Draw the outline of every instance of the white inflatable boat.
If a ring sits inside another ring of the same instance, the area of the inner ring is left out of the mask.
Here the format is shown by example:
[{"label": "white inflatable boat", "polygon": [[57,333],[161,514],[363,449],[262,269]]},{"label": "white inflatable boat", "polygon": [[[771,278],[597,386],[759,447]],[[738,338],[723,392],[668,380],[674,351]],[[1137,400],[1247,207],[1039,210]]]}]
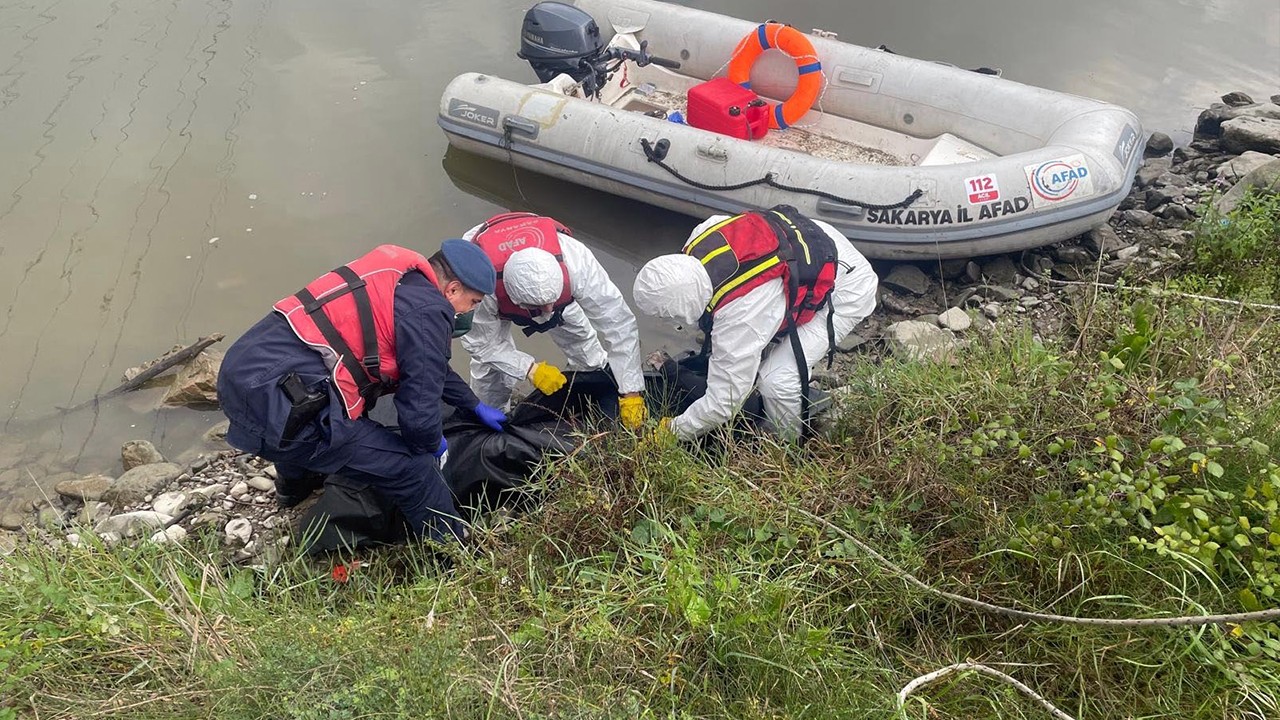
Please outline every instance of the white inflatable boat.
[{"label": "white inflatable boat", "polygon": [[[526,14],[520,50],[544,82],[532,86],[480,73],[465,73],[450,81],[443,94],[437,120],[453,144],[463,149],[583,185],[701,217],[788,204],[838,227],[869,257],[887,259],[954,258],[1020,250],[1070,238],[1105,222],[1127,193],[1140,160],[1141,125],[1131,112],[1110,104],[1012,82],[990,75],[844,43],[819,30],[807,35],[776,23],[763,24],[651,0],[575,0],[572,5],[541,3]],[[767,100],[728,107],[726,121],[741,123],[750,140],[680,121],[692,111],[686,100],[728,71],[732,81]],[[762,112],[774,129],[762,130]]]}]

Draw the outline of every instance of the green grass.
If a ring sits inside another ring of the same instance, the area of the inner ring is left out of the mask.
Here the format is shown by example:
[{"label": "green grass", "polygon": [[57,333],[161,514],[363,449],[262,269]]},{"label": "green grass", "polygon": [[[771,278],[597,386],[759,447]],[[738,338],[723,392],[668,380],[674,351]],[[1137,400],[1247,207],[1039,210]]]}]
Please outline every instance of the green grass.
[{"label": "green grass", "polygon": [[1044,343],[1016,326],[974,339],[955,364],[859,361],[847,368],[832,429],[802,452],[764,440],[734,444],[714,460],[620,435],[593,436],[582,451],[548,465],[537,479],[546,503],[518,519],[492,518],[478,526],[468,546],[437,555],[420,546],[367,554],[346,584],[334,581],[328,564],[295,557],[263,569],[223,567],[214,537],[179,548],[24,548],[0,561],[0,718],[761,718],[1045,718],[1044,710],[1001,683],[969,673],[922,689],[900,711],[895,695],[911,678],[956,662],[975,661],[1006,671],[1078,718],[1267,718],[1280,716],[1280,629],[1273,625],[1128,630],[1021,623],[959,607],[906,584],[800,509],[830,520],[937,587],[1019,609],[1104,617],[1154,617],[1275,607],[1279,583],[1280,327],[1273,312],[1163,295],[1138,303],[1128,294],[1085,296],[1060,311],[1070,319],[1067,337]]}]

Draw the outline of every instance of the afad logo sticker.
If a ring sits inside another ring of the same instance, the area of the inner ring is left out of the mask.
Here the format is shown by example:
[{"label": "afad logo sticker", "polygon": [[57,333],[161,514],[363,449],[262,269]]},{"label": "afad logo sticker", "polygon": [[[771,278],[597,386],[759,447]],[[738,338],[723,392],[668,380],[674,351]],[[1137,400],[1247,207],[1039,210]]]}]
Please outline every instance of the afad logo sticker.
[{"label": "afad logo sticker", "polygon": [[1030,188],[1033,206],[1039,208],[1070,200],[1083,198],[1093,194],[1094,190],[1090,171],[1083,155],[1074,155],[1025,167],[1025,171]]}]

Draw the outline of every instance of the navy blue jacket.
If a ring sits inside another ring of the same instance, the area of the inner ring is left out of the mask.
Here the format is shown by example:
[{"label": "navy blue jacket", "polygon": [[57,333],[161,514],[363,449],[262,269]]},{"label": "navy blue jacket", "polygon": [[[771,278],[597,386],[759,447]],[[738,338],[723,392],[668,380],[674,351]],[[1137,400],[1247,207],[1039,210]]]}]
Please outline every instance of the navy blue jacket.
[{"label": "navy blue jacket", "polygon": [[[231,422],[227,440],[234,446],[254,453],[264,446],[278,449],[291,405],[276,383],[291,372],[296,372],[309,389],[327,391],[331,397],[327,411],[295,438],[295,442],[314,443],[313,461],[306,466],[317,472],[335,472],[348,462],[360,439],[377,425],[369,421],[346,419],[339,396],[329,382],[330,374],[320,354],[299,340],[282,316],[272,311],[234,343],[223,360],[218,380],[218,391],[221,408]],[[414,453],[434,453],[442,440],[440,402],[472,411],[479,401],[463,379],[449,367],[454,310],[438,289],[422,273],[408,272],[396,288],[393,309],[399,382],[394,395],[401,436]]]}]

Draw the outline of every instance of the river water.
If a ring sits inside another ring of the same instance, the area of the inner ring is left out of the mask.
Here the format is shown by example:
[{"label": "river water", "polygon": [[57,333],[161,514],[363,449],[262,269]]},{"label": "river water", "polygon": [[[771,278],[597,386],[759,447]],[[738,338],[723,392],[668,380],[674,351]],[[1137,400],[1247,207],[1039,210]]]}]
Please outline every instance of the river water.
[{"label": "river water", "polygon": [[[0,499],[39,492],[33,484],[60,472],[118,471],[120,442],[147,437],[172,458],[191,454],[220,414],[180,409],[153,412],[157,392],[146,390],[66,415],[55,411],[116,386],[124,369],[213,332],[237,336],[283,295],[380,242],[430,250],[501,208],[519,207],[556,215],[585,237],[626,292],[637,267],[653,255],[674,250],[694,223],[686,218],[449,151],[434,119],[441,89],[457,73],[477,69],[532,82],[532,72],[515,55],[521,16],[531,0],[112,0],[0,0],[0,412]],[[770,18],[838,32],[843,40],[968,67],[999,66],[1009,79],[1119,103],[1136,111],[1147,127],[1187,141],[1197,112],[1228,90],[1244,90],[1260,100],[1280,91],[1280,4],[1272,0],[1132,0],[1125,2],[1028,3],[1022,0],[903,0],[893,3],[697,0],[686,4],[758,20]],[[658,328],[645,323],[646,336],[662,341]]]}]

